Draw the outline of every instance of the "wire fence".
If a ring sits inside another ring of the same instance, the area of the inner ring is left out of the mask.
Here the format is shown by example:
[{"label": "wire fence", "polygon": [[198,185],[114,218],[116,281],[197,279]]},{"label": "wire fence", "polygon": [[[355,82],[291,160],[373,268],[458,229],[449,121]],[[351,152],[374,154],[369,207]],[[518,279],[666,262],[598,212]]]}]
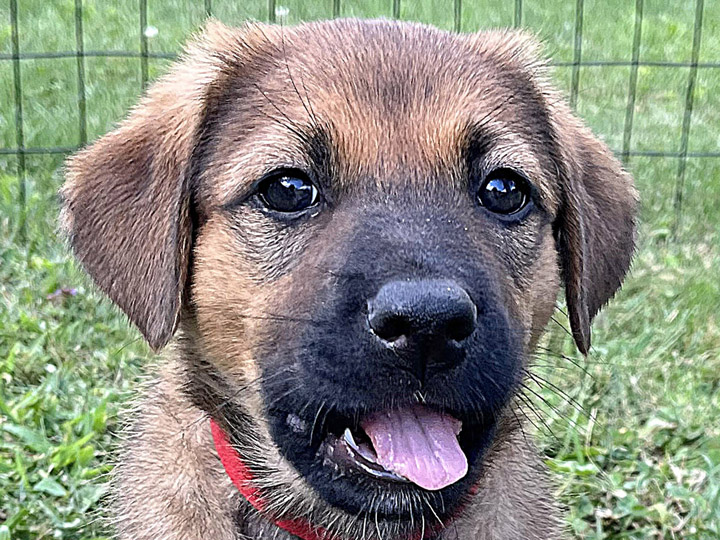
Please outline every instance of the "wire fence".
[{"label": "wire fence", "polygon": [[[21,52],[18,18],[18,0],[7,0],[9,4],[11,53],[0,53],[0,62],[12,62],[15,134],[13,147],[0,147],[0,155],[16,156],[20,204],[24,208],[27,203],[26,177],[27,173],[26,155],[69,154],[88,142],[86,74],[86,58],[119,58],[138,59],[140,66],[140,82],[143,88],[149,83],[149,59],[175,59],[176,53],[151,52],[148,43],[148,0],[137,0],[137,22],[138,50],[87,50],[85,46],[83,0],[74,0],[75,50],[40,52]],[[583,60],[583,31],[585,27],[585,0],[575,0],[572,61],[555,61],[550,65],[572,69],[569,98],[572,107],[577,108],[581,68],[630,67],[630,72],[622,135],[622,146],[613,150],[627,163],[632,157],[669,158],[677,160],[673,205],[674,214],[673,229],[677,230],[683,219],[685,182],[688,158],[720,159],[720,151],[689,151],[689,141],[699,71],[720,69],[720,62],[700,62],[700,53],[705,6],[703,0],[694,0],[694,22],[690,61],[641,60],[641,50],[645,0],[635,0],[632,51],[630,60]],[[78,137],[79,145],[59,146],[26,146],[22,72],[24,60],[76,59]],[[676,150],[658,149],[637,149],[633,147],[633,138],[639,70],[642,66],[672,69],[688,69],[680,135]],[[453,27],[457,31],[468,31],[474,29],[463,27],[463,0],[452,0]],[[513,25],[519,27],[523,25],[524,0],[514,0]],[[266,21],[278,22],[278,6],[275,0],[267,0]],[[400,18],[403,0],[387,0],[392,2],[392,17]],[[343,6],[341,0],[332,0],[332,16],[341,16]],[[205,16],[214,15],[212,0],[203,0]]]}]

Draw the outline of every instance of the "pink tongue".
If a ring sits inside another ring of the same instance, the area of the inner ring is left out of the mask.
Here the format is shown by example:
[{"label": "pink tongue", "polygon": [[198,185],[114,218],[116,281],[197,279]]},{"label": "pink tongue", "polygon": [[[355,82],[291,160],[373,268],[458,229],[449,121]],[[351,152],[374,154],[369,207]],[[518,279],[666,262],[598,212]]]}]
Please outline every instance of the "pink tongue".
[{"label": "pink tongue", "polygon": [[371,440],[377,455],[377,462],[389,471],[405,478],[426,490],[439,490],[457,481],[465,476],[468,470],[467,458],[459,446],[457,436],[461,430],[461,422],[452,417],[435,412],[419,405],[400,410],[376,414],[363,421],[362,426]]}]

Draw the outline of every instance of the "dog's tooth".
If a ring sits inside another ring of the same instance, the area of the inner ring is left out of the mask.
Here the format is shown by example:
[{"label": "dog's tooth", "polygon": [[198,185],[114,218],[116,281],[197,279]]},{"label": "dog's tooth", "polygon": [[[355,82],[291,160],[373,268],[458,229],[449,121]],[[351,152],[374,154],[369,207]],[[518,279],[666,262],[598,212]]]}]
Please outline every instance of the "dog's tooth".
[{"label": "dog's tooth", "polygon": [[351,431],[350,428],[346,428],[343,436],[344,440],[353,450],[358,451],[359,451],[358,445],[355,441]]},{"label": "dog's tooth", "polygon": [[357,443],[355,440],[350,428],[346,428],[343,437],[344,442],[355,452],[355,454],[361,457],[370,463],[377,463],[377,456],[373,449],[367,443]]}]

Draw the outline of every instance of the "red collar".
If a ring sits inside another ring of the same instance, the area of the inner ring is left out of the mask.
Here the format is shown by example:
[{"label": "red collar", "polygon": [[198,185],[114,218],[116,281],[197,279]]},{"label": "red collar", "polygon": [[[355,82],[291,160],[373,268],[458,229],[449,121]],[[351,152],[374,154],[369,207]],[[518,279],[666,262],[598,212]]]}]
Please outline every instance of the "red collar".
[{"label": "red collar", "polygon": [[[253,485],[253,476],[248,467],[244,464],[236,450],[232,446],[223,430],[215,421],[211,419],[211,430],[217,452],[228,476],[246,500],[260,513],[267,516],[266,507],[266,502],[262,497],[259,489]],[[330,535],[325,529],[312,526],[309,522],[301,519],[273,519],[274,523],[280,528],[303,540],[340,540]]]},{"label": "red collar", "polygon": [[[238,453],[232,446],[223,430],[215,421],[211,419],[211,430],[216,450],[228,476],[243,496],[258,512],[271,519],[278,527],[303,540],[341,540],[324,529],[313,525],[304,519],[277,519],[268,515],[266,502],[260,491],[253,483],[253,474],[243,461]],[[422,533],[419,533],[409,540],[423,540]],[[425,538],[439,531],[435,529],[426,531]]]}]

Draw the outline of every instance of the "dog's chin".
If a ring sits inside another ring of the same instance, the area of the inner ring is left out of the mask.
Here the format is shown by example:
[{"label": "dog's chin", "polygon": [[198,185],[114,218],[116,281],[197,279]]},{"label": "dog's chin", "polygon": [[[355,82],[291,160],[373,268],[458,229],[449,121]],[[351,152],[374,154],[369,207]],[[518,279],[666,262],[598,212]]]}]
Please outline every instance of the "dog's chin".
[{"label": "dog's chin", "polygon": [[[457,428],[456,443],[450,444],[458,451],[445,462],[435,454],[436,461],[423,466],[441,468],[438,481],[438,471],[416,470],[414,474],[401,474],[379,456],[374,446],[374,439],[367,434],[367,418],[374,413],[346,408],[341,412],[334,410],[325,411],[308,407],[298,408],[296,398],[277,400],[269,410],[272,437],[281,452],[303,476],[313,489],[330,505],[355,516],[370,515],[373,519],[406,521],[408,528],[424,515],[428,523],[447,520],[457,513],[478,480],[484,455],[495,434],[495,420],[492,414],[466,413],[444,409],[427,402],[421,406],[408,402],[406,406],[396,403],[394,409],[398,411],[420,407],[435,419],[451,419]],[[409,447],[423,446],[423,442],[405,433]],[[457,462],[464,459],[464,469],[458,471]],[[408,460],[417,463],[417,455]],[[448,474],[447,469],[456,469]]]}]

